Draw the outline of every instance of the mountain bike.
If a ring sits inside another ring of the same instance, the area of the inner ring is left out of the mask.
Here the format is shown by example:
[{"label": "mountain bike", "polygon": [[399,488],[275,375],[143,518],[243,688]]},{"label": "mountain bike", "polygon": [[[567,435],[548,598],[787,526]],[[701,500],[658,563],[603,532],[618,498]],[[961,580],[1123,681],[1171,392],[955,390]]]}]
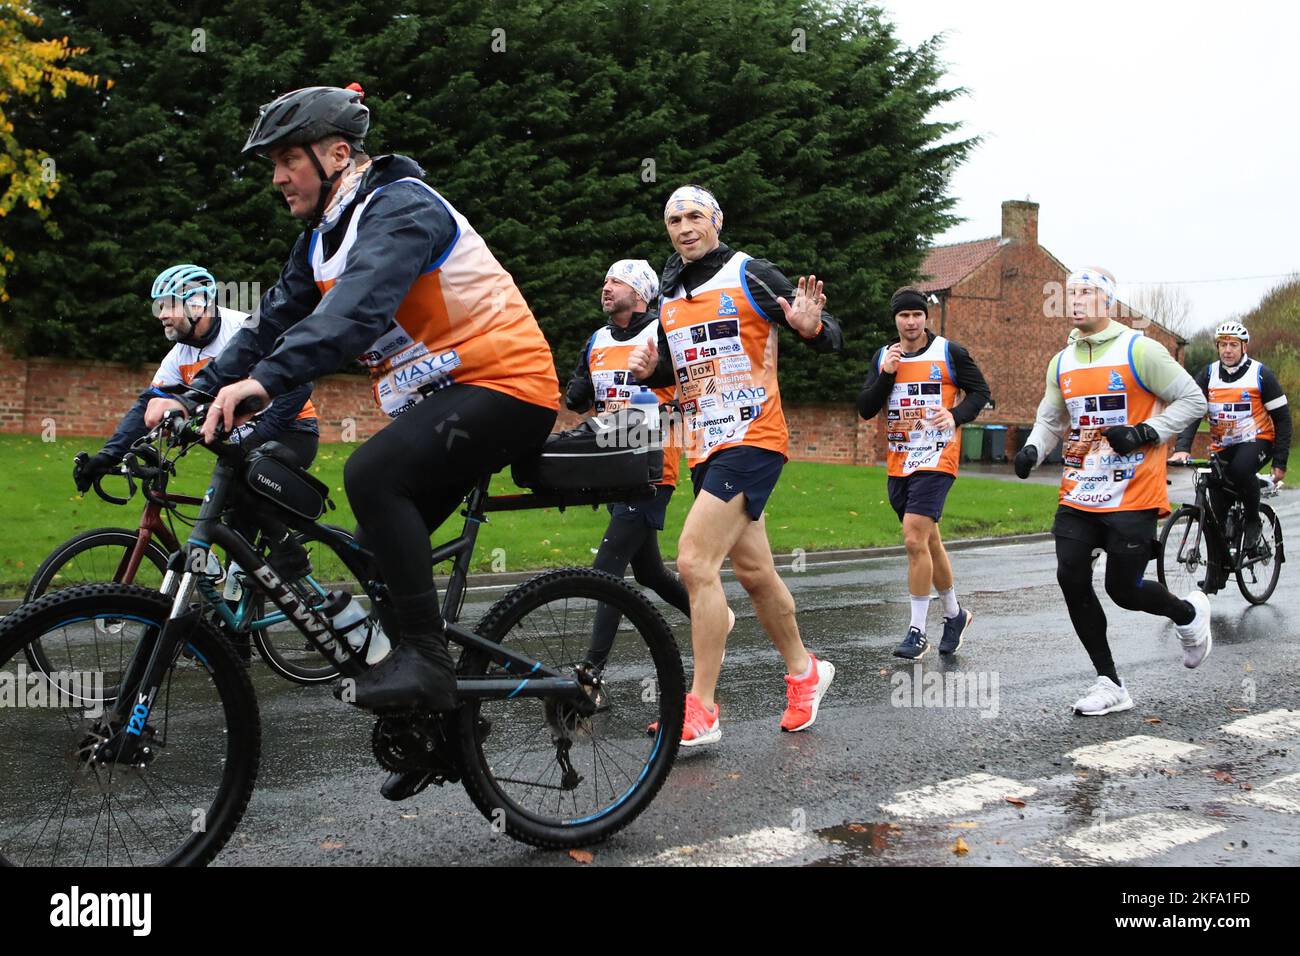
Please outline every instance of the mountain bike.
[{"label": "mountain bike", "polygon": [[[1184,594],[1197,587],[1211,594],[1222,588],[1230,574],[1235,574],[1241,594],[1252,604],[1264,604],[1275,590],[1285,556],[1281,523],[1270,506],[1261,501],[1260,514],[1262,533],[1255,549],[1245,547],[1244,507],[1234,487],[1225,477],[1221,461],[1213,454],[1209,459],[1170,463],[1194,467],[1195,502],[1182,506],[1167,519],[1161,531],[1157,556],[1157,579],[1173,593]],[[1221,489],[1228,497],[1228,508],[1223,515],[1216,513],[1210,495],[1212,489]],[[1260,478],[1262,498],[1276,497],[1278,489],[1269,479]]]},{"label": "mountain bike", "polygon": [[[211,547],[220,546],[247,571],[247,580],[348,680],[365,670],[365,660],[314,604],[316,596],[302,581],[281,577],[235,528],[254,524],[265,531],[282,523],[335,554],[379,608],[387,601],[371,555],[350,536],[320,523],[329,489],[264,449],[247,454],[237,445],[215,444],[216,464],[192,533],[169,561],[160,592],[125,584],[92,584],[58,591],[23,606],[0,621],[0,672],[39,640],[56,670],[26,677],[51,698],[48,706],[0,707],[0,863],[55,865],[207,864],[224,846],[241,820],[256,781],[262,740],[258,705],[249,676],[204,610],[214,594],[206,574]],[[478,529],[492,511],[561,507],[651,496],[654,488],[597,489],[587,493],[489,496],[487,474],[467,494],[463,535],[434,550],[435,560],[454,561],[444,600],[449,641],[461,649],[456,669],[459,706],[453,712],[385,714],[376,718],[370,746],[382,768],[419,779],[419,786],[460,781],[478,810],[512,837],[538,847],[574,847],[603,840],[635,819],[654,800],[676,758],[684,713],[685,683],[679,650],[663,617],[641,593],[611,575],[577,567],[538,574],[497,601],[472,631],[458,623]],[[598,671],[585,661],[596,613],[607,604],[621,616],[620,634],[606,664]],[[95,653],[96,628],[107,621],[131,633],[116,659]],[[204,406],[185,423],[165,421],[169,448],[196,444]],[[96,698],[80,690],[78,666],[91,667],[116,694]]]},{"label": "mountain bike", "polygon": [[[115,495],[103,488],[104,475],[96,478],[91,487],[102,500],[113,505],[127,505],[136,494],[137,482],[146,502],[137,529],[105,527],[81,532],[55,547],[35,571],[24,598],[30,602],[52,590],[96,582],[137,584],[156,591],[161,585],[169,555],[181,547],[174,525],[176,521],[194,523],[180,508],[201,506],[203,499],[167,491],[169,481],[176,476],[176,461],[160,455],[151,433],[133,444],[124,455],[117,475],[126,481],[126,496]],[[273,671],[292,682],[308,685],[326,683],[338,677],[337,667],[321,658],[278,611],[269,611],[261,594],[244,586],[244,571],[224,564],[211,552],[207,575],[215,586],[221,585],[228,573],[236,578],[232,587],[211,603],[214,619],[244,660],[249,660],[253,649]],[[356,590],[350,573],[328,554],[308,554],[320,566],[306,579],[322,605],[331,589]],[[29,648],[28,664],[43,672],[50,666],[39,643]],[[267,549],[265,541],[257,540],[253,544],[259,551]],[[79,466],[89,457],[83,452],[75,458]],[[111,641],[114,631],[102,633],[104,642]]]}]

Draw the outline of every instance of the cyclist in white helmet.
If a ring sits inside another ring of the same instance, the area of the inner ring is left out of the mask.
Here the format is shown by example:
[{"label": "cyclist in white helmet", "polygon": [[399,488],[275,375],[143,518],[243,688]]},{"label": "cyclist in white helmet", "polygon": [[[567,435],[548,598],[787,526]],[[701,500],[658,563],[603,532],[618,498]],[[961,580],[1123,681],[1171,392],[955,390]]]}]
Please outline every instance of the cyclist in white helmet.
[{"label": "cyclist in white helmet", "polygon": [[[115,433],[94,456],[74,468],[73,478],[79,491],[84,494],[98,477],[114,472],[130,445],[149,431],[143,418],[149,400],[183,390],[206,364],[219,354],[241,328],[246,314],[219,307],[216,280],[207,269],[194,264],[179,264],[166,269],[155,278],[151,291],[154,315],[162,325],[163,334],[173,345],[154,374],[152,386],[143,392],[121,421]],[[312,388],[310,382],[279,397],[241,433],[242,440],[257,445],[274,439],[289,447],[305,467],[314,459],[319,441],[317,414],[310,400]]]},{"label": "cyclist in white helmet", "polygon": [[[1273,480],[1281,482],[1286,472],[1292,429],[1288,399],[1273,371],[1247,355],[1250,333],[1239,321],[1227,321],[1214,331],[1219,359],[1203,369],[1196,380],[1209,402],[1207,417],[1211,427],[1211,450],[1226,465],[1225,474],[1243,501],[1246,525],[1245,547],[1249,552],[1257,547],[1262,527],[1259,514],[1260,488],[1256,475],[1271,459]],[[1171,461],[1188,461],[1200,420],[1190,425],[1179,435]],[[1211,594],[1226,583],[1226,572],[1209,575],[1202,586]],[[1227,507],[1226,495],[1219,489],[1211,489],[1211,500],[1216,512],[1223,513]]]}]

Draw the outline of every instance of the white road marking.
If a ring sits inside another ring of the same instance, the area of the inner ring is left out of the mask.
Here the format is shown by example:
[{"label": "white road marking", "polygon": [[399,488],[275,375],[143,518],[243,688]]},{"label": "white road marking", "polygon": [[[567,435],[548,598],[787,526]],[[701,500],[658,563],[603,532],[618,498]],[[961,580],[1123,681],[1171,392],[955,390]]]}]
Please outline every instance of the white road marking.
[{"label": "white road marking", "polygon": [[1238,797],[1236,802],[1247,804],[1285,813],[1300,814],[1300,772],[1276,779]]},{"label": "white road marking", "polygon": [[1062,845],[1094,861],[1110,863],[1126,863],[1157,855],[1179,846],[1196,842],[1225,831],[1225,827],[1185,814],[1171,813],[1151,813],[1128,818],[1080,830],[1060,841]]},{"label": "white road marking", "polygon": [[1256,740],[1274,741],[1300,736],[1300,711],[1292,711],[1285,709],[1278,709],[1236,720],[1223,726],[1219,729],[1225,733]]},{"label": "white road marking", "polygon": [[634,862],[638,866],[732,867],[765,865],[785,861],[807,851],[826,847],[813,832],[785,827],[769,827],[734,836],[721,838],[698,845],[690,845],[673,848]]},{"label": "white road marking", "polygon": [[1153,767],[1171,765],[1202,749],[1199,746],[1146,735],[1137,735],[1077,749],[1065,754],[1081,767],[1122,773]]},{"label": "white road marking", "polygon": [[881,805],[881,809],[897,817],[916,820],[929,818],[958,816],[977,812],[989,804],[1001,802],[1008,797],[1022,798],[1037,793],[1036,788],[1013,780],[984,773],[977,773],[965,777],[945,781],[918,789],[896,793],[893,802]]}]

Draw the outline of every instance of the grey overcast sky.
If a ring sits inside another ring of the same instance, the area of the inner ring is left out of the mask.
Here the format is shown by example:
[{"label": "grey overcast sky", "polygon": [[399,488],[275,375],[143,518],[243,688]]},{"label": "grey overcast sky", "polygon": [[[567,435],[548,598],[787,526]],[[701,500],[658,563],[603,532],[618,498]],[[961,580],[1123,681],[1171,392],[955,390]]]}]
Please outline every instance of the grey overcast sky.
[{"label": "grey overcast sky", "polygon": [[1165,0],[1100,0],[1066,3],[1049,0],[883,0],[901,39],[911,45],[943,32],[949,84],[970,91],[935,115],[957,121],[985,139],[950,183],[958,214],[968,220],[934,241],[944,243],[1000,234],[1000,201],[1029,198],[1041,204],[1039,241],[1071,268],[1093,264],[1111,269],[1128,298],[1140,284],[1178,281],[1191,302],[1196,329],[1249,310],[1279,279],[1223,281],[1240,277],[1283,275],[1300,271],[1300,5],[1259,0],[1169,2]]}]

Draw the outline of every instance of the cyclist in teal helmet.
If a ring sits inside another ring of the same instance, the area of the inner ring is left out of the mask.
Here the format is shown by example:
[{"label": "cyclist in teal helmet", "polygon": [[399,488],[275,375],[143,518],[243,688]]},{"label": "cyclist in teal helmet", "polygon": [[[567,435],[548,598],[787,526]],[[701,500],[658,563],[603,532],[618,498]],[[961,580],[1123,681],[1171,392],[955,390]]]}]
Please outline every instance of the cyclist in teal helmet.
[{"label": "cyclist in teal helmet", "polygon": [[[217,282],[211,272],[200,266],[186,263],[170,267],[156,276],[151,289],[154,316],[161,322],[164,336],[173,344],[154,376],[152,386],[142,393],[120,422],[116,431],[97,454],[74,467],[73,478],[79,491],[85,493],[97,478],[113,472],[132,443],[148,432],[143,416],[149,400],[183,390],[210,360],[218,356],[243,325],[246,315],[219,307]],[[286,392],[245,428],[241,439],[256,445],[273,439],[288,446],[305,467],[314,459],[319,439],[316,412],[310,401],[311,384]]]}]

